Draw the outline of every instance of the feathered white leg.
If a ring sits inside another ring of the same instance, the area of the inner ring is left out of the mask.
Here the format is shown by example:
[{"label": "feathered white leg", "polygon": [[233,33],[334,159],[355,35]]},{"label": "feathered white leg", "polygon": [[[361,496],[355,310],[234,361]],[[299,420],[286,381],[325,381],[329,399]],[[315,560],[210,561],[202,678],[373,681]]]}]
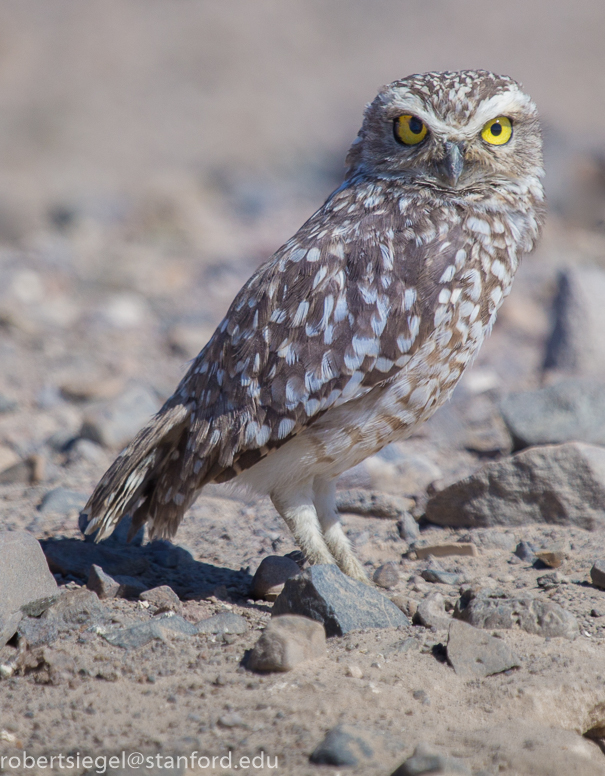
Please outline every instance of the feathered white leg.
[{"label": "feathered white leg", "polygon": [[282,491],[275,493],[271,493],[272,502],[292,533],[296,541],[308,560],[310,564],[334,564],[335,560],[330,553],[322,534],[316,510],[313,501],[313,492],[311,482],[290,491]]},{"label": "feathered white leg", "polygon": [[336,505],[335,480],[328,480],[317,476],[313,483],[313,499],[326,544],[330,552],[341,570],[350,577],[367,583],[368,579],[361,564],[352,551],[350,543],[343,530]]}]

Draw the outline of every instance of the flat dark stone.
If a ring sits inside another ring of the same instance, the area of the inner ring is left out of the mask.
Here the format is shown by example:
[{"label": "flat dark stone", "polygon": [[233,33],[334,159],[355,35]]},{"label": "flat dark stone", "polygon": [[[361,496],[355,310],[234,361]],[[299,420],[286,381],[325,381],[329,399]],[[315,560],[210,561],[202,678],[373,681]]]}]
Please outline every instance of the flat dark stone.
[{"label": "flat dark stone", "polygon": [[184,634],[190,636],[198,633],[198,629],[196,625],[186,620],[180,615],[167,613],[155,617],[154,621],[167,630]]},{"label": "flat dark stone", "polygon": [[156,639],[165,640],[165,634],[163,628],[157,623],[153,621],[146,621],[148,622],[139,623],[132,626],[111,631],[102,634],[106,641],[114,646],[118,646],[125,649],[134,649],[139,648]]},{"label": "flat dark stone", "polygon": [[288,614],[297,614],[319,621],[324,625],[327,636],[341,636],[349,631],[365,628],[385,628],[411,624],[406,615],[386,597],[370,586],[346,576],[334,565],[315,565],[293,578],[286,581],[283,592],[277,598],[273,607],[273,615]]}]

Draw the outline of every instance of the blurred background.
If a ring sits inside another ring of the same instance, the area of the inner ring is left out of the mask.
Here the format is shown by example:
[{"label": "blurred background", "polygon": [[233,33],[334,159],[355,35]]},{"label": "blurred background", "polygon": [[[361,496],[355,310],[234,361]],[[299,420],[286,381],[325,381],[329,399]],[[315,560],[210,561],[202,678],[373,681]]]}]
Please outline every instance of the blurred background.
[{"label": "blurred background", "polygon": [[[138,394],[130,401],[144,419],[171,392],[187,363],[201,348],[245,278],[292,234],[342,179],[344,156],[360,125],[363,110],[381,85],[408,74],[433,69],[487,68],[519,79],[537,103],[544,121],[550,215],[542,246],[525,264],[493,334],[466,384],[476,392],[527,388],[542,383],[545,344],[552,329],[551,310],[560,267],[605,264],[605,4],[599,0],[487,3],[476,0],[254,0],[0,0],[0,403],[4,408],[0,444],[20,458],[77,437],[91,402],[108,401],[134,382],[145,387],[147,399]],[[120,447],[127,435],[104,440],[107,447]]]}]

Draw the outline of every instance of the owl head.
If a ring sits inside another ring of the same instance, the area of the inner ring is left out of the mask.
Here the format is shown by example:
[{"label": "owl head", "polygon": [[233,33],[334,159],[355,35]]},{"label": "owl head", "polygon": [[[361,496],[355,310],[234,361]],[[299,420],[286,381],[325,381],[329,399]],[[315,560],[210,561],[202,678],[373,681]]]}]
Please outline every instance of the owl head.
[{"label": "owl head", "polygon": [[366,110],[363,125],[347,157],[350,176],[359,173],[388,178],[397,178],[449,192],[481,192],[487,188],[537,184],[542,175],[542,140],[535,104],[513,79],[486,71],[465,70],[457,72],[434,72],[412,75],[385,86]]}]

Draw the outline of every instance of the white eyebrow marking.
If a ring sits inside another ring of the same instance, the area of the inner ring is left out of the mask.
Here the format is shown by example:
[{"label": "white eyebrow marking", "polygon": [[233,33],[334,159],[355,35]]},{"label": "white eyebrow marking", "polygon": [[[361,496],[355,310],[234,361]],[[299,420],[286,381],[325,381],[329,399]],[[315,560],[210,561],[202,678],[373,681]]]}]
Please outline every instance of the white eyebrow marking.
[{"label": "white eyebrow marking", "polygon": [[531,99],[514,84],[510,84],[506,90],[480,103],[473,115],[464,125],[454,129],[450,123],[446,122],[427,111],[423,102],[418,96],[404,87],[398,87],[393,96],[392,104],[402,113],[412,113],[426,123],[430,130],[438,134],[454,139],[469,139],[476,136],[487,121],[501,115],[522,110],[535,112],[535,106]]}]

